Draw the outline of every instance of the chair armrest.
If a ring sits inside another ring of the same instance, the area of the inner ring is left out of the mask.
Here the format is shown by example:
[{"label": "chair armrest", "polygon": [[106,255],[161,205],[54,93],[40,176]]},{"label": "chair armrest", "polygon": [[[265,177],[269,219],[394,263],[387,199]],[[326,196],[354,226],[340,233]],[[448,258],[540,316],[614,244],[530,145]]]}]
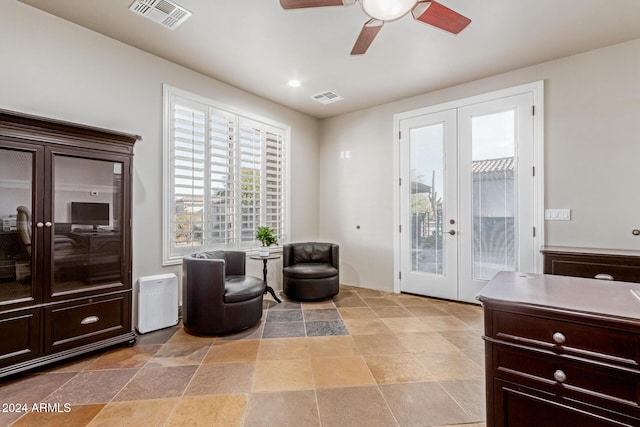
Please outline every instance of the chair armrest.
[{"label": "chair armrest", "polygon": [[340,260],[339,255],[339,245],[335,244],[331,244],[331,264],[337,269],[339,269]]},{"label": "chair armrest", "polygon": [[284,244],[283,247],[283,268],[289,266],[293,264],[293,244]]}]

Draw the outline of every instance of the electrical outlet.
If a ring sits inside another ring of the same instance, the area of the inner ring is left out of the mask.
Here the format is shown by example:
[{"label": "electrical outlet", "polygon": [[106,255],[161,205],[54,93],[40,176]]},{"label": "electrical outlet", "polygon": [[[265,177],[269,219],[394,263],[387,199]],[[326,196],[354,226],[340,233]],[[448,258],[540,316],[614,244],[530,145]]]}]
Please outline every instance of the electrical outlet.
[{"label": "electrical outlet", "polygon": [[571,221],[571,209],[545,209],[545,220],[558,221]]}]

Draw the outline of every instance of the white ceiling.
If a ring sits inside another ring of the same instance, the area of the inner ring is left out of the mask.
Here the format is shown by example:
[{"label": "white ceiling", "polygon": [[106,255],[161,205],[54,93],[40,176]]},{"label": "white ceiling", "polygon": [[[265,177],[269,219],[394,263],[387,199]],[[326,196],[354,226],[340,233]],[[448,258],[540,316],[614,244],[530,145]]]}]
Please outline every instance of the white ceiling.
[{"label": "white ceiling", "polygon": [[[472,20],[471,24],[457,36],[413,20],[410,14],[395,21],[386,23],[365,55],[349,56],[351,49],[367,17],[359,5],[292,10],[283,10],[277,0],[173,0],[193,12],[193,16],[175,30],[169,30],[128,10],[133,0],[19,0],[25,3],[234,86],[318,118],[324,118],[403,98],[640,37],[640,0],[441,0],[440,2]],[[311,96],[329,89],[344,97],[343,101],[325,105],[312,100]],[[300,88],[288,88],[287,81],[294,78],[303,82]]]}]

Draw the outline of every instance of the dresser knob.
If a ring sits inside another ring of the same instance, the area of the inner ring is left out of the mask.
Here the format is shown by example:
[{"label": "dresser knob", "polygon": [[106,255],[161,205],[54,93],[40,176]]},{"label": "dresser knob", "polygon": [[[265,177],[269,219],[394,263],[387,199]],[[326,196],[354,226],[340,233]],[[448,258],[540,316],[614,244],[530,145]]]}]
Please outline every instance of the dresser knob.
[{"label": "dresser knob", "polygon": [[554,379],[560,383],[564,383],[567,379],[567,377],[565,373],[561,370],[556,370],[554,373]]},{"label": "dresser knob", "polygon": [[556,344],[561,344],[565,343],[566,339],[565,335],[560,332],[555,332],[552,337],[553,337],[554,342],[558,343]]}]

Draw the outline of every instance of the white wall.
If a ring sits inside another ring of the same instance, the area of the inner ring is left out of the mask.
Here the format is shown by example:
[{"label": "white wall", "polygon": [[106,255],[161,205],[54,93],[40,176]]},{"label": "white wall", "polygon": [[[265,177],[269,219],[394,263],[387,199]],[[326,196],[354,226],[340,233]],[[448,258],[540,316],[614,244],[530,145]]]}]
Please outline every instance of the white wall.
[{"label": "white wall", "polygon": [[[546,244],[625,249],[640,249],[640,237],[632,237],[631,229],[640,228],[640,200],[636,189],[640,176],[640,44],[638,40],[565,58],[431,93],[324,120],[321,129],[320,168],[320,234],[322,239],[334,241],[341,245],[342,282],[379,289],[393,290],[394,240],[396,236],[393,219],[397,204],[393,197],[395,183],[394,178],[393,115],[399,113],[539,80],[545,81],[545,207],[550,208],[571,208],[571,222],[546,222]],[[349,159],[340,159],[340,153],[348,150],[352,153]]]},{"label": "white wall", "polygon": [[[295,240],[315,239],[318,235],[318,121],[312,118],[166,61],[15,1],[5,1],[0,16],[0,108],[12,110],[141,135],[142,139],[135,147],[133,187],[133,279],[146,275],[181,271],[179,266],[163,268],[161,264],[162,158],[162,83],[168,84],[291,126],[291,220],[291,237]],[[255,260],[248,268],[252,273],[261,275],[261,263]]]}]

